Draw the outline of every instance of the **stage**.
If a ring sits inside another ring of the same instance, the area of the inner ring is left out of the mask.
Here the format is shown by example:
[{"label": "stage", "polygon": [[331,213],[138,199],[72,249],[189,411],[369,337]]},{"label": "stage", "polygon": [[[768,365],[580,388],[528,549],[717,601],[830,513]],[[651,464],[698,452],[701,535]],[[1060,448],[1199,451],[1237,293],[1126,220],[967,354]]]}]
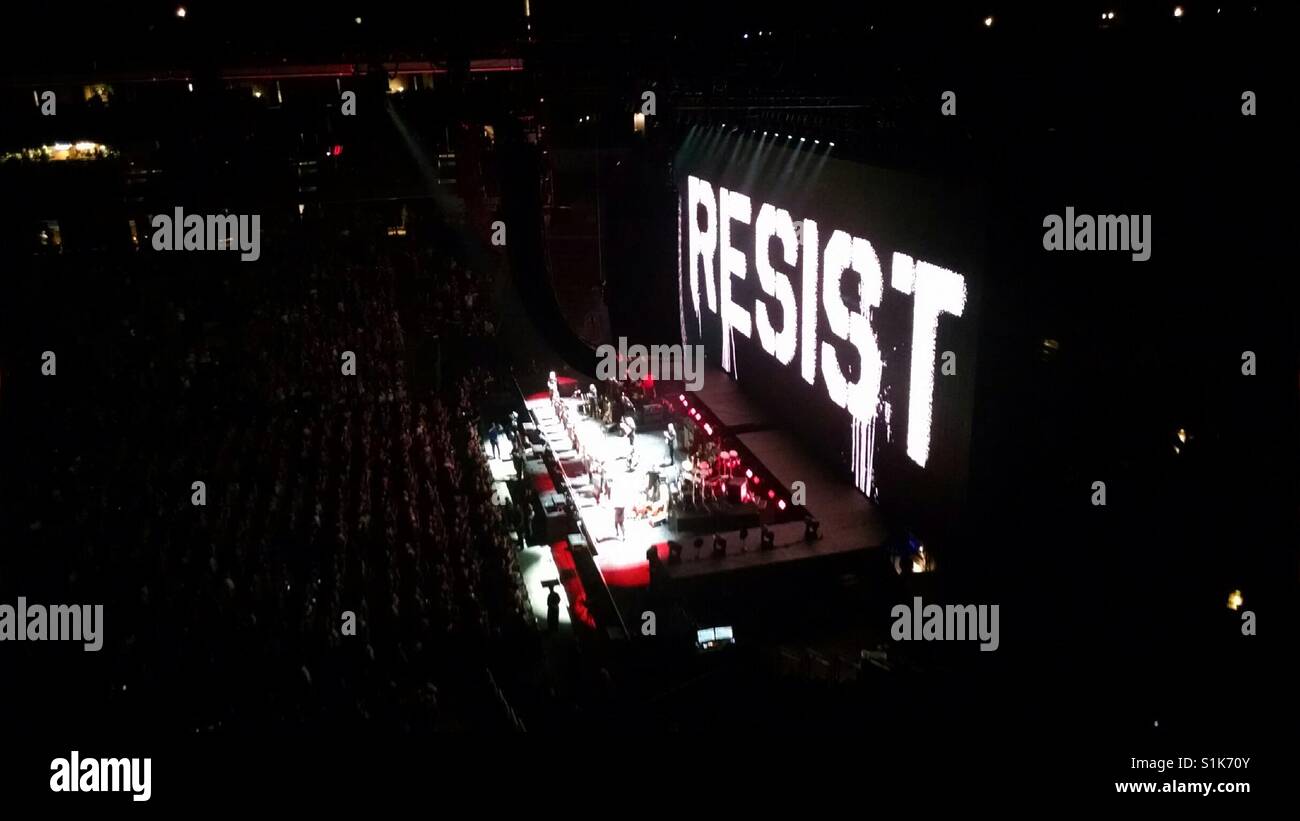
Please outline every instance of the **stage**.
[{"label": "stage", "polygon": [[[853,487],[850,476],[837,477],[801,446],[792,434],[772,426],[766,416],[720,371],[709,371],[699,394],[680,393],[675,386],[662,386],[674,407],[673,421],[681,428],[686,407],[700,412],[722,434],[724,447],[746,451],[747,467],[776,480],[750,488],[770,497],[772,504],[762,517],[774,535],[773,549],[761,550],[758,509],[752,504],[718,503],[718,515],[703,514],[682,522],[663,516],[635,518],[633,508],[644,505],[650,470],[658,470],[668,485],[679,479],[680,462],[671,466],[663,431],[637,432],[630,447],[626,436],[607,431],[599,421],[580,412],[580,399],[560,398],[578,441],[577,450],[547,393],[532,394],[525,403],[536,426],[534,438],[552,452],[573,498],[597,566],[610,589],[645,587],[649,582],[648,548],[654,546],[664,566],[665,580],[691,579],[868,550],[880,546],[887,535],[877,507]],[[776,503],[789,500],[789,487],[795,481],[804,482],[807,511],[820,522],[819,539],[806,541],[804,521],[777,521]],[[598,501],[584,455],[604,465],[611,491]],[[623,538],[615,532],[614,506],[626,508]],[[712,549],[715,532],[726,540],[726,555],[715,556]],[[669,562],[669,540],[683,545],[680,562]],[[730,515],[744,511],[744,519],[725,525]],[[747,539],[740,540],[740,525],[746,525]],[[660,497],[666,501],[669,490],[663,486]]]}]

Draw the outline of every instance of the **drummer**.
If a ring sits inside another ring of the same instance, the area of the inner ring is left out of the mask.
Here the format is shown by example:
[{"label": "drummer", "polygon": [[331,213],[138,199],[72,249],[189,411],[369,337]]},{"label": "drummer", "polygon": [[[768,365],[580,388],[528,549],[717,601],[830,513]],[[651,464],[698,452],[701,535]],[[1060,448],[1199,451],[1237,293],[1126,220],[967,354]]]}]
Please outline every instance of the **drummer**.
[{"label": "drummer", "polygon": [[712,468],[708,461],[704,460],[696,460],[692,469],[693,497],[698,492],[702,498],[705,486],[713,472]]}]

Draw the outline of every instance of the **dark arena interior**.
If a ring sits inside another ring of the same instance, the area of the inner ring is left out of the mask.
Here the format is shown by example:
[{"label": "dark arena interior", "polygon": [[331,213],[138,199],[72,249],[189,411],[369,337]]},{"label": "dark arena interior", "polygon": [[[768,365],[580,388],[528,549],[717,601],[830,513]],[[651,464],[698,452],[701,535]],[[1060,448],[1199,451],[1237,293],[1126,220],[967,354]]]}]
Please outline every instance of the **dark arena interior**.
[{"label": "dark arena interior", "polygon": [[6,9],[0,80],[0,808],[297,804],[359,791],[376,808],[420,798],[449,813],[557,798],[595,811],[598,792],[764,799],[746,787],[904,795],[970,781],[996,806],[1041,792],[1063,803],[1146,791],[1192,794],[1218,814],[1264,794],[1281,806],[1296,768],[1300,375],[1294,242],[1294,9],[1285,1],[587,5],[548,0],[479,0],[473,3],[298,5],[186,2]]}]

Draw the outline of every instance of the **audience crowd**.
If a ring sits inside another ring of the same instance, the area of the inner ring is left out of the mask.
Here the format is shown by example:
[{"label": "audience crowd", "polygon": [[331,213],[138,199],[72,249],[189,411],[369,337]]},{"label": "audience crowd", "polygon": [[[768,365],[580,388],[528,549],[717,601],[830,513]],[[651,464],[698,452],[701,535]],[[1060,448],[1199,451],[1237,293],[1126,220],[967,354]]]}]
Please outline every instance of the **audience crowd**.
[{"label": "audience crowd", "polygon": [[466,363],[439,363],[441,385],[431,383],[408,335],[455,335],[460,343],[490,336],[494,330],[486,293],[474,273],[432,246],[404,237],[387,248],[302,227],[296,250],[249,271],[164,271],[155,257],[104,264],[98,275],[118,278],[120,306],[102,306],[113,327],[88,311],[63,318],[70,341],[60,348],[67,392],[42,394],[40,381],[26,388],[27,421],[44,429],[20,444],[30,476],[5,475],[15,502],[6,523],[24,536],[26,577],[41,576],[55,601],[104,601],[113,697],[168,714],[158,722],[171,728],[179,718],[199,732],[271,724],[307,726],[320,718],[400,729],[517,726],[502,671],[528,656],[532,624],[513,545],[493,497],[477,411],[491,382],[488,369]]}]

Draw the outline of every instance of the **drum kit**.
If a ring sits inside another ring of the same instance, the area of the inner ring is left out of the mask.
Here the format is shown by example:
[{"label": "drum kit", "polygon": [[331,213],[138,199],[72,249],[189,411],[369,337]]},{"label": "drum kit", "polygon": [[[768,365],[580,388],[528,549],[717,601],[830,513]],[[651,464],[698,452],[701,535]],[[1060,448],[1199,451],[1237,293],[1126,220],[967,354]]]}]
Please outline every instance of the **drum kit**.
[{"label": "drum kit", "polygon": [[720,451],[717,457],[717,469],[720,478],[724,479],[732,477],[740,465],[740,459],[737,451],[733,449],[729,451]]},{"label": "drum kit", "polygon": [[718,497],[718,483],[715,470],[710,462],[703,459],[688,459],[681,462],[682,492],[683,497],[689,494],[692,504],[697,505],[705,499]]}]

